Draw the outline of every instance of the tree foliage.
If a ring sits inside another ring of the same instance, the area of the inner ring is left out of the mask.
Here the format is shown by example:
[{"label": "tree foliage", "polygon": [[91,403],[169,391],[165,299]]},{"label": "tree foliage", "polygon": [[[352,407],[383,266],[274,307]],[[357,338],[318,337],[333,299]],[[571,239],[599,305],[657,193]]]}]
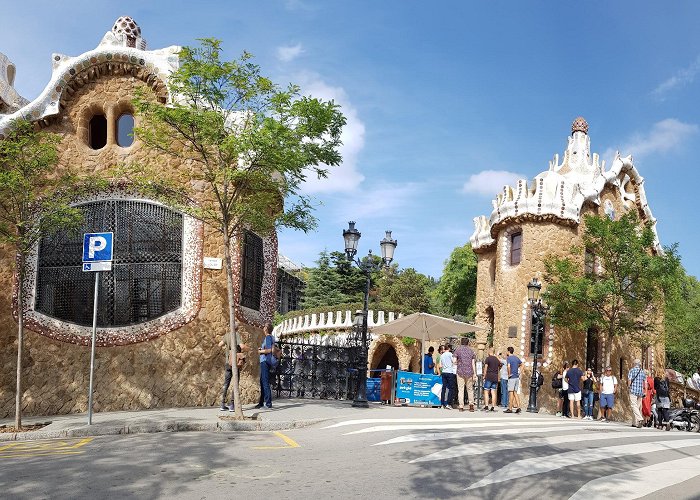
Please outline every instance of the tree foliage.
[{"label": "tree foliage", "polygon": [[[628,212],[617,220],[612,220],[607,217],[586,216],[583,237],[583,247],[572,247],[571,253],[579,258],[549,256],[545,262],[546,271],[544,299],[552,308],[550,317],[554,324],[573,330],[585,330],[590,327],[597,327],[610,339],[624,335],[643,348],[656,344],[662,336],[660,317],[664,299],[664,288],[672,283],[679,264],[674,248],[667,248],[663,254],[657,254],[655,247],[655,237],[650,224],[640,222],[634,212]],[[584,250],[595,255],[595,271],[585,272],[583,262]]]},{"label": "tree foliage", "polygon": [[700,368],[700,283],[694,276],[688,276],[681,266],[677,276],[676,286],[668,287],[666,291],[665,316],[664,315],[665,341],[668,366],[686,374],[692,373]]},{"label": "tree foliage", "polygon": [[[292,84],[282,89],[263,74],[247,52],[235,60],[227,61],[221,59],[221,41],[203,38],[198,47],[184,47],[179,55],[179,67],[168,79],[168,89],[173,102],[162,104],[146,91],[141,92],[133,103],[141,119],[134,133],[150,149],[177,160],[190,178],[187,184],[176,176],[162,176],[162,159],[131,166],[128,170],[129,177],[152,195],[202,221],[222,235],[228,295],[230,335],[238,343],[235,325],[235,306],[239,299],[234,294],[231,246],[233,239],[246,228],[264,234],[279,226],[307,231],[315,227],[316,221],[312,214],[310,201],[299,193],[299,187],[308,175],[327,176],[326,167],[340,164],[340,136],[345,120],[337,105],[302,95],[299,87]],[[238,374],[233,370],[233,392],[237,418],[242,418]]]},{"label": "tree foliage", "polygon": [[398,305],[412,312],[431,312],[431,280],[426,276],[418,272],[412,268],[406,268],[399,271],[390,269],[385,278],[381,283],[378,293],[382,301]]},{"label": "tree foliage", "polygon": [[331,261],[327,251],[322,251],[316,263],[316,267],[308,269],[307,280],[307,284],[304,293],[303,308],[306,309],[328,306],[349,302],[346,294],[341,291],[341,277],[335,267],[331,266]]},{"label": "tree foliage", "polygon": [[443,272],[435,291],[435,295],[439,303],[449,315],[459,315],[474,319],[475,312],[477,269],[477,259],[469,243],[454,249],[449,257],[445,262]]},{"label": "tree foliage", "polygon": [[33,124],[19,119],[11,124],[0,144],[0,242],[11,246],[16,254],[16,276],[19,283],[17,298],[18,322],[18,342],[15,414],[15,427],[21,428],[23,343],[24,337],[24,311],[27,292],[24,288],[25,266],[32,251],[42,237],[62,230],[78,228],[82,220],[82,211],[70,205],[70,201],[82,184],[64,168],[63,174],[57,174],[56,169],[59,159],[56,147],[60,140],[59,136],[38,131]]}]

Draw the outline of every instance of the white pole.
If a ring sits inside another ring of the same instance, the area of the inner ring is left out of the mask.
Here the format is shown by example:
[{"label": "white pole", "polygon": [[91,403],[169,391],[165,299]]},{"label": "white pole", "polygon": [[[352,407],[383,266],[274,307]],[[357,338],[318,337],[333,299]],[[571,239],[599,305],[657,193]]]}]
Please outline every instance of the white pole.
[{"label": "white pole", "polygon": [[94,366],[97,322],[98,302],[98,289],[100,272],[96,270],[95,275],[94,295],[93,308],[93,321],[91,343],[91,353],[90,364],[89,383],[88,406],[88,425],[92,425],[93,392]]}]

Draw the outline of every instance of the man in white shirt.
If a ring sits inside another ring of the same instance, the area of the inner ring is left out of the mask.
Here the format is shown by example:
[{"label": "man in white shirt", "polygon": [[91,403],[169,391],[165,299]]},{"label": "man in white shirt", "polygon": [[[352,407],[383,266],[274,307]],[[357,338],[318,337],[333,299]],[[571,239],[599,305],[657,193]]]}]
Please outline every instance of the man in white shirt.
[{"label": "man in white shirt", "polygon": [[695,389],[700,390],[700,368],[698,368],[692,376],[692,381]]},{"label": "man in white shirt", "polygon": [[452,347],[449,343],[440,357],[441,373],[443,384],[441,403],[442,407],[446,409],[452,409],[451,404],[456,392],[457,379],[456,378],[456,372],[457,368],[452,353]]},{"label": "man in white shirt", "polygon": [[614,403],[614,396],[617,390],[618,382],[617,378],[612,373],[612,369],[609,365],[605,370],[603,375],[600,380],[600,410],[601,414],[600,421],[607,421],[611,420],[611,414]]}]

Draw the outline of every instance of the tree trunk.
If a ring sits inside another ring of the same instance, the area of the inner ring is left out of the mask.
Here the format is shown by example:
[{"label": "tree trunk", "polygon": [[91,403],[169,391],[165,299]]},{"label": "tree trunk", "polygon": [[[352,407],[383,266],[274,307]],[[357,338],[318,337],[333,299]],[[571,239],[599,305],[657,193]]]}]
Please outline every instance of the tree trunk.
[{"label": "tree trunk", "polygon": [[[236,329],[234,288],[233,277],[233,267],[231,258],[230,243],[230,239],[228,233],[228,227],[225,225],[223,229],[224,251],[225,269],[227,280],[227,288],[229,315],[229,323],[232,352],[236,353],[239,341]],[[234,354],[232,361],[232,388],[235,411],[234,416],[238,419],[243,419],[244,417],[242,409],[239,384],[239,377],[237,365],[237,356]]]},{"label": "tree trunk", "polygon": [[23,279],[24,273],[24,255],[20,254],[18,260],[18,270],[17,274],[18,278],[18,335],[16,383],[15,414],[15,427],[18,432],[22,423],[21,419],[22,415],[22,398],[23,394],[22,385],[22,370],[23,348],[23,319],[24,313],[23,309],[24,299]]}]

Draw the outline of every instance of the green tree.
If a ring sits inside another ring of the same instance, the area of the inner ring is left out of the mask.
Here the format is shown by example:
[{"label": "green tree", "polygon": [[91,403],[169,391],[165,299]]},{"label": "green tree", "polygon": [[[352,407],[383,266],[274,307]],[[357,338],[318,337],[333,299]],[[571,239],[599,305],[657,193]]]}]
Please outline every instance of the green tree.
[{"label": "green tree", "polygon": [[477,259],[469,243],[454,249],[449,257],[445,262],[443,272],[435,291],[435,295],[445,311],[451,315],[459,315],[474,319],[475,310],[477,267]]},{"label": "green tree", "polygon": [[[364,273],[352,262],[348,260],[344,252],[334,251],[330,253],[330,259],[334,269],[339,278],[340,284],[339,284],[341,293],[345,296],[344,302],[362,302],[363,300],[366,282]],[[379,273],[373,273],[372,283],[376,283]]]},{"label": "green tree", "polygon": [[303,307],[305,309],[320,307],[330,305],[342,304],[348,302],[347,297],[341,292],[341,280],[335,268],[330,265],[330,258],[327,251],[323,251],[316,262],[317,266],[313,268],[308,268],[308,275],[307,284],[304,292]]},{"label": "green tree", "polygon": [[[554,324],[572,330],[585,330],[590,327],[598,327],[606,336],[608,341],[620,336],[626,336],[643,348],[655,344],[661,336],[659,309],[663,306],[664,288],[672,284],[679,264],[674,247],[668,249],[662,254],[657,254],[654,243],[655,239],[651,224],[641,223],[634,212],[628,212],[617,220],[612,220],[607,217],[586,216],[583,237],[583,248],[573,247],[570,252],[575,255],[584,255],[584,250],[595,256],[596,269],[586,272],[582,260],[569,257],[559,258],[551,256],[546,259],[546,290],[543,295],[545,301],[552,307],[551,318]],[[610,350],[608,350],[606,364],[609,364]]]},{"label": "green tree", "polygon": [[39,132],[30,122],[18,120],[12,123],[0,143],[0,242],[10,246],[16,253],[15,272],[19,286],[17,292],[17,311],[18,325],[15,414],[15,428],[21,429],[23,345],[24,341],[24,315],[27,291],[24,286],[26,264],[33,249],[42,237],[58,231],[77,228],[82,220],[82,212],[78,209],[71,207],[69,203],[78,185],[78,179],[68,173],[56,175],[58,156],[56,147],[60,140],[60,136]]},{"label": "green tree", "polygon": [[429,312],[431,306],[430,293],[431,283],[430,278],[418,272],[412,268],[407,268],[397,272],[389,270],[388,275],[382,283],[378,291],[381,301],[397,305],[414,312]]},{"label": "green tree", "polygon": [[[136,135],[149,149],[178,159],[191,178],[189,183],[163,179],[161,161],[132,166],[128,174],[139,186],[165,202],[202,221],[222,236],[227,284],[230,333],[235,345],[238,341],[235,325],[235,305],[233,267],[231,257],[231,243],[247,228],[264,235],[278,225],[306,231],[316,226],[309,200],[299,194],[299,187],[309,174],[327,176],[326,166],[338,165],[341,160],[339,152],[340,136],[345,119],[336,104],[301,95],[299,87],[292,85],[282,89],[262,74],[259,67],[251,62],[251,55],[244,52],[239,59],[228,61],[221,60],[221,41],[203,38],[198,47],[184,47],[179,54],[179,67],[167,80],[172,102],[163,105],[144,90],[133,102],[142,124],[134,130]],[[238,375],[234,369],[232,381],[236,418],[242,418]]]},{"label": "green tree", "polygon": [[685,374],[692,373],[700,367],[700,283],[695,277],[687,275],[681,266],[678,275],[677,286],[667,288],[666,296],[664,322],[665,336],[665,346],[667,357],[667,365]]}]

